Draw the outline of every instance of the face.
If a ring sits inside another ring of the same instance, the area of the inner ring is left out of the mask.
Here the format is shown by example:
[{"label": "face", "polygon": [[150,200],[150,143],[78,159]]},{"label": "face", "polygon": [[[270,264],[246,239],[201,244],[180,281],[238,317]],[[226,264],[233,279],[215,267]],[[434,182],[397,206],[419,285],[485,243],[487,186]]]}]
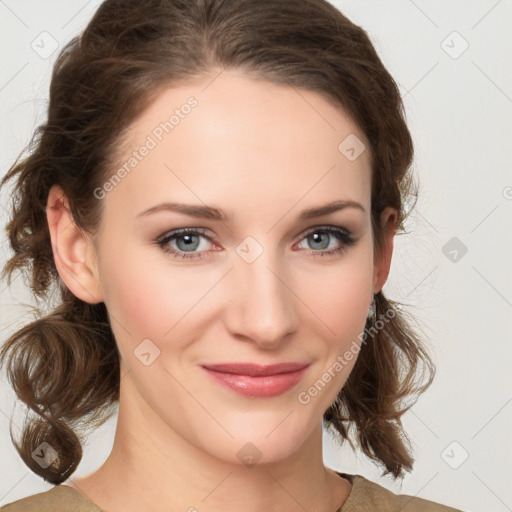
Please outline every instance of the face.
[{"label": "face", "polygon": [[[122,360],[121,408],[140,412],[156,434],[176,438],[225,461],[240,463],[247,451],[262,462],[278,461],[296,452],[321,426],[322,415],[335,398],[353,368],[372,295],[379,287],[370,220],[371,164],[366,137],[343,111],[318,94],[255,80],[236,71],[225,71],[216,78],[165,90],[129,129],[117,166],[96,196],[103,204],[103,216],[95,240],[95,280],[108,310]],[[316,209],[336,203],[339,207],[315,214]],[[188,210],[170,204],[196,206]]]}]

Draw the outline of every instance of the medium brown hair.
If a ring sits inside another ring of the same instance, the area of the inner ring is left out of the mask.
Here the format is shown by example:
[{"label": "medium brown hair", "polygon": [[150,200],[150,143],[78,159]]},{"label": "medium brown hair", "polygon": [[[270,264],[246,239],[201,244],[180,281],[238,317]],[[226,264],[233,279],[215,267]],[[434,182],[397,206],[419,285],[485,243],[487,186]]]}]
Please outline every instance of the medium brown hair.
[{"label": "medium brown hair", "polygon": [[[274,83],[317,92],[348,113],[369,140],[372,166],[371,215],[375,254],[379,256],[385,234],[378,217],[387,205],[398,210],[397,234],[403,232],[408,200],[418,196],[410,170],[414,153],[397,84],[382,64],[367,34],[324,0],[147,0],[142,4],[137,0],[105,0],[84,31],[61,50],[52,73],[47,121],[36,129],[25,155],[21,154],[1,183],[14,180],[12,215],[6,229],[14,253],[2,270],[10,284],[14,270],[24,271],[34,296],[48,304],[57,291],[57,305],[9,337],[0,353],[0,360],[20,401],[32,412],[25,422],[19,443],[10,435],[23,461],[45,480],[57,484],[69,478],[81,460],[84,428],[99,425],[113,414],[119,397],[120,370],[119,355],[104,303],[88,304],[77,298],[65,287],[56,270],[45,211],[50,187],[58,184],[66,195],[77,227],[92,234],[101,217],[101,205],[93,193],[111,174],[124,131],[164,88],[211,74],[212,70],[237,69]],[[387,299],[382,291],[376,294],[377,319],[394,310],[382,327],[363,342],[355,366],[339,395],[324,415],[325,425],[335,428],[341,440],[356,441],[364,453],[396,478],[412,468],[411,448],[399,419],[433,380],[434,365],[399,303]],[[44,441],[56,449],[58,457],[45,469],[36,462],[31,453]]]}]

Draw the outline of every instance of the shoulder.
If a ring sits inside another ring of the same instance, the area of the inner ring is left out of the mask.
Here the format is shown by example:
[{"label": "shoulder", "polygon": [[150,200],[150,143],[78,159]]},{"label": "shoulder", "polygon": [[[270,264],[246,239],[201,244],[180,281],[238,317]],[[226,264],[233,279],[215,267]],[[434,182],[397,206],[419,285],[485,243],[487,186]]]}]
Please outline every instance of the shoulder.
[{"label": "shoulder", "polygon": [[80,493],[69,486],[63,485],[57,485],[47,491],[35,494],[10,503],[0,507],[0,512],[104,512]]},{"label": "shoulder", "polygon": [[417,497],[406,495],[396,495],[391,491],[380,485],[367,479],[360,475],[352,475],[341,473],[337,473],[341,476],[351,481],[352,485],[352,489],[349,496],[338,512],[368,512],[372,510],[380,512],[463,512],[459,510]]}]

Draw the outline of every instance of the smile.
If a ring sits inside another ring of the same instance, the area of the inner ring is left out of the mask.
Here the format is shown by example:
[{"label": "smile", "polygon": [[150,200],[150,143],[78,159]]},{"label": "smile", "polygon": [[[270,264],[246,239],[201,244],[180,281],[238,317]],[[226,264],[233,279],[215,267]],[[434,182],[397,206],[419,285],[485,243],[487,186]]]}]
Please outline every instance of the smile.
[{"label": "smile", "polygon": [[248,397],[271,397],[280,395],[294,388],[302,379],[310,364],[308,363],[281,363],[276,365],[262,366],[252,364],[240,363],[235,363],[231,364],[207,365],[201,367],[213,378],[216,382],[238,393]]}]

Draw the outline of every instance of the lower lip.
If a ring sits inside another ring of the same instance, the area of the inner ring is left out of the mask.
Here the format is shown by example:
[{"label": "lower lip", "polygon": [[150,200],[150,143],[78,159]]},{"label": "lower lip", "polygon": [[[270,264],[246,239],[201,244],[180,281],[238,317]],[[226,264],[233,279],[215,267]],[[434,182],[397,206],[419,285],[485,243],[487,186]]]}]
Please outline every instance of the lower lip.
[{"label": "lower lip", "polygon": [[271,397],[280,395],[294,388],[301,380],[308,367],[305,367],[297,371],[273,375],[261,376],[257,377],[244,375],[225,373],[214,371],[203,367],[207,372],[211,376],[218,382],[236,392],[248,397]]}]

